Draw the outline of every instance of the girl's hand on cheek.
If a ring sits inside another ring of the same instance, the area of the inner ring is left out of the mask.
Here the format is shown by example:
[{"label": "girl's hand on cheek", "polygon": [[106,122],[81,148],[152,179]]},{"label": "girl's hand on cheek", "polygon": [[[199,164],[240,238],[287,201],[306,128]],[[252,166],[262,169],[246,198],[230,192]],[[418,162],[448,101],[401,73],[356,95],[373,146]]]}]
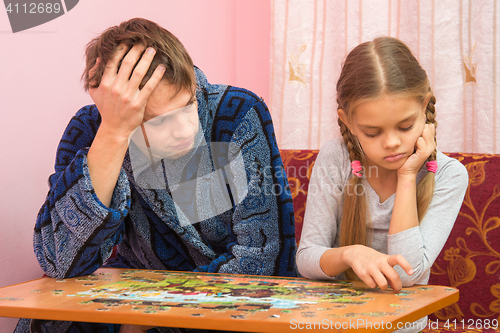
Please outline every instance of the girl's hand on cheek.
[{"label": "girl's hand on cheek", "polygon": [[416,148],[414,153],[410,155],[402,167],[398,169],[398,176],[403,175],[412,175],[416,176],[422,166],[435,149],[436,148],[435,135],[435,128],[434,124],[425,124],[422,134],[417,140],[415,146]]}]

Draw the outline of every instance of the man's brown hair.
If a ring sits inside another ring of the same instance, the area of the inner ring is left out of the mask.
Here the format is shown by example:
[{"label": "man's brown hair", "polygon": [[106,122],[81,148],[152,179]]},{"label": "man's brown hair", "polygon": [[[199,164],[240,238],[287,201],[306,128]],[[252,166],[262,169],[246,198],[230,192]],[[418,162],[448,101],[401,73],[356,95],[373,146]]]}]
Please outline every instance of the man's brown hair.
[{"label": "man's brown hair", "polygon": [[[158,65],[163,64],[166,69],[162,79],[178,87],[180,90],[184,88],[194,93],[196,85],[196,79],[192,60],[181,42],[171,33],[154,22],[141,18],[136,18],[123,22],[119,25],[111,27],[88,43],[85,54],[86,58],[86,67],[82,77],[84,84],[85,91],[99,86],[105,67],[113,55],[120,44],[125,45],[130,48],[137,44],[142,44],[146,47],[153,47],[156,51],[154,58],[146,74],[143,79],[139,88],[141,89],[149,79]],[[101,58],[96,71],[91,75],[90,71],[95,65],[97,58]]]}]

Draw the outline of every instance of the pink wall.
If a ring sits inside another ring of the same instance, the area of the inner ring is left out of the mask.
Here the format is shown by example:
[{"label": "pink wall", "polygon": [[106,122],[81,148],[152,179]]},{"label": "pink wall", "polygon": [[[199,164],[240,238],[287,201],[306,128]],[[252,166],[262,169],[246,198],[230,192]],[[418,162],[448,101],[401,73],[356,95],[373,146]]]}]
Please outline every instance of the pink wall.
[{"label": "pink wall", "polygon": [[[37,213],[47,192],[47,178],[52,173],[56,146],[65,127],[72,115],[81,107],[92,102],[89,96],[83,92],[79,79],[84,66],[83,55],[85,44],[104,29],[132,17],[144,17],[157,22],[178,36],[193,57],[194,61],[207,75],[209,82],[230,84],[250,89],[268,101],[269,89],[270,0],[150,0],[140,3],[134,0],[82,0],[68,13],[50,22],[23,32],[12,34],[5,10],[0,9],[0,140],[0,171],[2,176],[0,180],[0,287],[40,277],[42,273],[33,254],[32,241],[32,232]],[[11,332],[17,320],[0,318],[0,332]]]}]

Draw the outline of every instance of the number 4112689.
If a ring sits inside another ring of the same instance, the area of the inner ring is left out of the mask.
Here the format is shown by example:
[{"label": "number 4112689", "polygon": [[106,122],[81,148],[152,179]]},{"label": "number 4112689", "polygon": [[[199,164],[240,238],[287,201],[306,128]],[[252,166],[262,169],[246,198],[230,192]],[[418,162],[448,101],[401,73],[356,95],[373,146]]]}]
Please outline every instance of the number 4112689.
[{"label": "number 4112689", "polygon": [[58,13],[61,11],[61,7],[60,3],[53,3],[55,4],[49,3],[21,3],[23,4],[18,3],[12,4],[14,3],[9,3],[6,8],[6,11],[10,14],[37,14],[48,13],[46,14]]},{"label": "number 4112689", "polygon": [[443,326],[447,329],[498,329],[498,320],[496,319],[491,320],[487,319],[463,319],[459,321],[455,320],[447,320]]}]

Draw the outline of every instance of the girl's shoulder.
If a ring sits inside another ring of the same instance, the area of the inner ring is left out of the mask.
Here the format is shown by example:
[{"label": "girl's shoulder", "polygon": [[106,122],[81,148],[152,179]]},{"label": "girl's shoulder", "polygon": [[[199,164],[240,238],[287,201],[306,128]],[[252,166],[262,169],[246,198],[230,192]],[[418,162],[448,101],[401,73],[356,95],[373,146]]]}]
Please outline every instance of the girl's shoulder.
[{"label": "girl's shoulder", "polygon": [[436,174],[436,181],[439,179],[456,179],[465,186],[469,185],[468,184],[468,172],[465,166],[461,162],[454,158],[448,156],[438,150],[437,153],[436,160],[438,164],[438,168]]},{"label": "girl's shoulder", "polygon": [[349,154],[346,146],[342,138],[335,138],[326,142],[321,148],[316,159],[315,167],[323,167],[330,171],[327,173],[334,173],[338,174],[343,175],[342,178],[347,175],[348,177],[350,170],[350,165]]},{"label": "girl's shoulder", "polygon": [[337,159],[342,156],[343,157],[348,159],[348,151],[346,146],[342,138],[335,138],[326,142],[321,148],[319,154],[334,157]]},{"label": "girl's shoulder", "polygon": [[436,160],[438,164],[438,172],[442,169],[446,169],[447,173],[448,172],[452,170],[456,171],[458,173],[462,173],[467,174],[467,170],[463,164],[461,162],[454,158],[448,156],[441,152],[442,151],[437,150]]}]

